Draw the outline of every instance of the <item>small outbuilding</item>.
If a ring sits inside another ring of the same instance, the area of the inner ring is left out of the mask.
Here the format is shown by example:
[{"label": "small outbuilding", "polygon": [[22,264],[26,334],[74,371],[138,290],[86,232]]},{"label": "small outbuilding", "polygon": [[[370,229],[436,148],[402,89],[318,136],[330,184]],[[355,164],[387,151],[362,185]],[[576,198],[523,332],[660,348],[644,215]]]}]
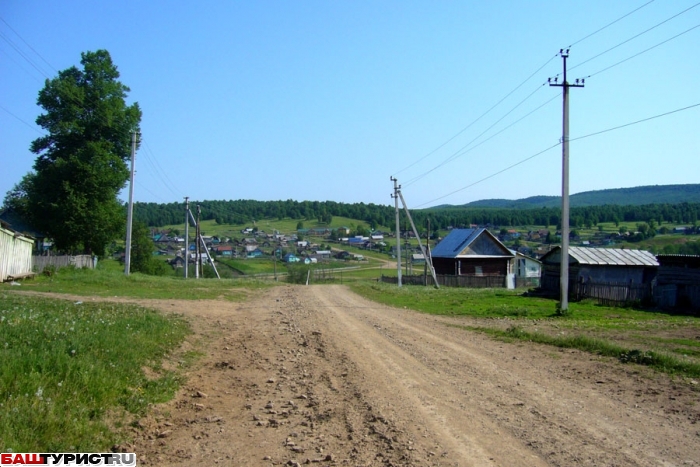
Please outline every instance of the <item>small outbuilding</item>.
[{"label": "small outbuilding", "polygon": [[700,310],[700,256],[686,255],[658,255],[659,266],[654,291],[654,300],[656,305],[663,308],[673,308],[688,309],[696,311]]},{"label": "small outbuilding", "polygon": [[10,228],[7,223],[0,221],[0,282],[22,278],[34,275],[32,268],[32,254],[35,240]]},{"label": "small outbuilding", "polygon": [[[569,246],[569,291],[575,283],[624,284],[638,286],[650,284],[656,275],[659,264],[656,258],[651,252],[639,250],[577,247]],[[541,258],[542,265],[541,290],[558,293],[560,288],[561,247],[556,247]]]}]

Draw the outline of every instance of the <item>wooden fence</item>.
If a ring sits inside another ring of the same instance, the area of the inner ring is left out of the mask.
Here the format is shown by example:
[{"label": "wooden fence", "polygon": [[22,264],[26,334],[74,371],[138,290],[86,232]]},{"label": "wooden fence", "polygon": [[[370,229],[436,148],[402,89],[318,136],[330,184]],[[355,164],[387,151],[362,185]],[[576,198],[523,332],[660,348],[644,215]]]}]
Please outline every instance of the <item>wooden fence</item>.
[{"label": "wooden fence", "polygon": [[34,240],[18,234],[13,231],[0,228],[0,282],[28,276],[32,274],[32,253]]},{"label": "wooden fence", "polygon": [[79,268],[87,268],[91,269],[94,268],[94,261],[92,255],[79,255],[75,256],[65,255],[60,256],[32,256],[33,267],[36,272],[43,272],[47,266],[52,266],[57,270],[63,267],[72,266]]},{"label": "wooden fence", "polygon": [[574,283],[570,291],[570,296],[572,300],[581,300],[589,298],[593,298],[597,300],[600,305],[612,306],[639,303],[651,303],[652,299],[652,288],[651,284],[622,283],[600,283],[588,281]]},{"label": "wooden fence", "polygon": [[[499,275],[483,276],[459,275],[461,276],[445,275],[437,275],[438,285],[446,287],[477,288],[506,288],[506,276]],[[402,275],[402,284],[411,285],[425,285],[432,286],[434,283],[432,276],[427,276],[427,278],[422,275]],[[381,275],[381,281],[386,283],[397,284],[399,278]]]}]

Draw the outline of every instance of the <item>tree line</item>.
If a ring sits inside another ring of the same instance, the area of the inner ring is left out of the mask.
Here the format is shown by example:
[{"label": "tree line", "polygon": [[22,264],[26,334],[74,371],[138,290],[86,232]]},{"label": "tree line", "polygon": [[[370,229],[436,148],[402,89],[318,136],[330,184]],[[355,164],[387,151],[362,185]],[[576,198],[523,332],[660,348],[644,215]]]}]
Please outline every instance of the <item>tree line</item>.
[{"label": "tree line", "polygon": [[[202,220],[214,220],[220,224],[241,225],[264,219],[292,219],[315,221],[322,225],[329,225],[335,216],[364,221],[373,229],[384,228],[395,230],[395,219],[394,208],[388,205],[357,203],[352,204],[329,201],[276,201],[231,200],[227,201],[200,201]],[[561,210],[557,208],[519,209],[477,208],[441,208],[435,209],[412,210],[411,214],[420,230],[425,230],[429,219],[433,230],[444,230],[450,227],[463,228],[474,224],[482,226],[540,226],[557,228],[560,224]],[[624,206],[612,205],[577,207],[571,209],[571,228],[592,228],[603,222],[608,223],[652,222],[656,225],[669,224],[696,224],[700,215],[700,203],[682,203],[678,204],[653,204],[637,206]],[[135,203],[134,212],[135,218],[152,227],[184,223],[184,203]],[[402,224],[401,229],[409,228]]]}]

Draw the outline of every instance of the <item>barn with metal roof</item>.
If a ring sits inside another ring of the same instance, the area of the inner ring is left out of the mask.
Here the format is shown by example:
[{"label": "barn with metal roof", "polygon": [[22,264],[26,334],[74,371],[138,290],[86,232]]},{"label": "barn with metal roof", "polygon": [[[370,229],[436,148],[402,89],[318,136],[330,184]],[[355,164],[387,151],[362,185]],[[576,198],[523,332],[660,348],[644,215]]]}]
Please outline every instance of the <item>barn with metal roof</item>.
[{"label": "barn with metal roof", "polygon": [[[641,285],[649,284],[656,275],[659,264],[655,255],[650,252],[641,250],[590,248],[570,246],[569,251],[569,279],[571,284],[580,282],[608,283]],[[541,258],[542,270],[541,286],[543,290],[559,291],[559,283],[561,259],[561,247],[556,247]]]}]

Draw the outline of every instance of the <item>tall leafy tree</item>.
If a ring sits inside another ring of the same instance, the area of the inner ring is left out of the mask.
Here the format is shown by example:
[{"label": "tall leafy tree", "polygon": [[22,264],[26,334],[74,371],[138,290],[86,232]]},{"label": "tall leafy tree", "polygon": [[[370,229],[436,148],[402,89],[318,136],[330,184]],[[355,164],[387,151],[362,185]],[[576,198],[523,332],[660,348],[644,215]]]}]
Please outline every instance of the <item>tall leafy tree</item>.
[{"label": "tall leafy tree", "polygon": [[74,66],[59,72],[57,77],[46,82],[36,102],[46,111],[35,120],[48,133],[32,142],[31,151],[38,155],[31,174],[24,180],[28,208],[33,226],[51,236],[58,250],[75,251],[103,255],[107,244],[121,234],[125,220],[124,209],[116,197],[129,178],[127,162],[130,158],[131,146],[131,132],[139,130],[141,111],[137,103],[126,105],[126,97],[130,89],[118,80],[120,75],[107,50],[82,53],[81,70]]}]

